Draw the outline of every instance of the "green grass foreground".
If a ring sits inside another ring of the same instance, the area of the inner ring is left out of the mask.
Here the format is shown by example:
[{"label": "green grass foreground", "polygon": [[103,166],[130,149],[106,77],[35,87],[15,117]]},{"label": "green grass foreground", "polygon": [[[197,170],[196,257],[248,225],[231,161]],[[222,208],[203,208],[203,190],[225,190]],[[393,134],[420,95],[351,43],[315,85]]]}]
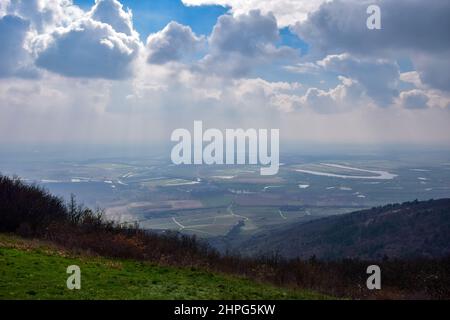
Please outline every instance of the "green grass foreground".
[{"label": "green grass foreground", "polygon": [[[166,267],[130,260],[109,259],[82,254],[74,255],[49,244],[34,240],[26,240],[12,236],[0,234],[0,299],[131,299],[135,300],[144,299],[218,299],[222,300],[239,299],[323,299],[327,297],[307,291],[290,290],[277,288],[273,286],[238,277],[207,272],[199,269]],[[65,269],[70,265],[78,265],[81,269],[81,290],[70,290],[66,288],[66,282],[68,275]]]}]

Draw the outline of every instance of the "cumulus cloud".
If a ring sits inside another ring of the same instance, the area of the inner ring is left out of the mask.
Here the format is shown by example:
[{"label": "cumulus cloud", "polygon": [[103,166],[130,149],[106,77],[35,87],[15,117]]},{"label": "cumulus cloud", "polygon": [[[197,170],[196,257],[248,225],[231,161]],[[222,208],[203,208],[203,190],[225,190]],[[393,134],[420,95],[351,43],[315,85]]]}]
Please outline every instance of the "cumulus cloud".
[{"label": "cumulus cloud", "polygon": [[36,53],[36,66],[69,77],[78,77],[116,79],[125,78],[131,74],[132,63],[138,54],[141,45],[138,34],[133,28],[131,11],[125,11],[120,3],[116,0],[97,0],[91,11],[80,18],[75,20],[65,27],[59,27],[50,32],[38,35],[33,42]]},{"label": "cumulus cloud", "polygon": [[0,77],[17,76],[30,76],[35,73],[33,69],[30,54],[24,46],[25,39],[29,30],[29,22],[17,16],[11,15],[7,15],[0,18],[0,41],[2,48],[0,51]]},{"label": "cumulus cloud", "polygon": [[248,0],[244,1],[240,0],[181,0],[184,4],[189,6],[212,5],[217,5],[229,7],[234,15],[247,14],[251,11],[256,9],[265,14],[272,12],[278,21],[280,27],[285,27],[306,19],[308,14],[316,10],[323,3],[330,0],[263,0],[265,1],[257,0]]},{"label": "cumulus cloud", "polygon": [[[365,107],[372,104],[365,93],[365,88],[359,84],[356,80],[340,76],[338,76],[339,83],[336,87],[325,90],[313,87],[305,88],[301,83],[295,82],[271,82],[260,78],[235,80],[224,88],[228,100],[227,102],[241,110],[245,110],[254,114],[262,112],[266,112],[270,113],[270,109],[275,110],[283,114],[290,114],[294,112],[301,112],[305,110],[312,112],[323,114],[329,114],[346,113],[361,107]],[[258,108],[250,110],[251,106]]]},{"label": "cumulus cloud", "polygon": [[[272,82],[259,78],[255,78],[251,79],[244,79],[234,80],[226,92],[228,96],[232,97],[232,101],[229,101],[234,105],[238,105],[239,110],[250,108],[245,106],[246,102],[252,101],[251,105],[257,105],[259,110],[254,110],[248,111],[253,114],[257,113],[266,112],[270,107],[270,109],[282,112],[292,112],[297,108],[300,102],[301,93],[303,90],[303,86],[297,82]],[[266,106],[265,110],[261,109]]]},{"label": "cumulus cloud", "polygon": [[420,75],[422,81],[430,87],[445,91],[450,92],[450,62],[449,58],[450,54],[450,50],[447,52],[436,54],[414,54],[412,57],[413,62],[416,69]]},{"label": "cumulus cloud", "polygon": [[110,25],[90,19],[86,18],[78,21],[67,28],[58,29],[51,34],[49,39],[46,37],[41,40],[43,49],[39,51],[35,65],[56,73],[71,77],[95,77],[111,79],[117,79],[124,78],[130,75],[131,71],[131,64],[138,52],[140,44],[138,40],[121,33],[117,33]]},{"label": "cumulus cloud", "polygon": [[428,104],[429,98],[426,94],[426,93],[420,90],[415,89],[413,90],[401,92],[399,97],[401,106],[408,109],[423,109],[428,107],[427,102]]},{"label": "cumulus cloud", "polygon": [[10,0],[2,0],[4,1],[0,1],[0,16],[3,16],[7,14],[8,12],[8,8],[10,4]]},{"label": "cumulus cloud", "polygon": [[[311,14],[307,20],[297,23],[292,29],[301,37],[319,49],[327,53],[337,53],[344,51],[355,53],[367,54],[398,50],[419,50],[427,52],[432,52],[450,49],[450,41],[447,36],[447,32],[450,28],[450,21],[448,17],[450,13],[450,3],[445,0],[438,0],[426,3],[420,0],[380,0],[374,1],[336,0],[331,2],[324,3],[319,9]],[[369,30],[366,26],[366,20],[368,16],[366,12],[368,5],[374,3],[380,6],[382,26],[381,30]]]},{"label": "cumulus cloud", "polygon": [[149,36],[147,40],[148,57],[147,62],[154,64],[163,64],[172,61],[178,61],[185,57],[194,53],[204,45],[205,39],[196,35],[189,26],[185,26],[173,21],[172,21],[162,30]]},{"label": "cumulus cloud", "polygon": [[3,76],[16,75],[29,76],[31,70],[36,73],[33,64],[40,68],[69,77],[79,77],[115,79],[124,78],[131,74],[132,63],[137,56],[142,45],[137,32],[133,29],[132,14],[130,10],[125,11],[122,5],[116,0],[97,0],[90,11],[86,12],[74,5],[71,0],[2,0],[1,8],[7,15],[1,18],[1,35],[5,48],[0,54],[5,55],[0,63],[0,72]]},{"label": "cumulus cloud", "polygon": [[[439,108],[443,109],[450,108],[450,93],[448,92],[437,89],[430,88],[430,87],[422,82],[421,75],[416,71],[412,71],[406,72],[400,74],[400,80],[404,82],[414,86],[414,89],[409,92],[402,93],[404,98],[409,96],[413,94],[418,95],[425,95],[427,99],[427,106],[434,108]],[[404,107],[408,107],[403,103],[404,99],[400,99],[399,105]]]},{"label": "cumulus cloud", "polygon": [[29,21],[32,28],[38,33],[42,33],[51,31],[56,27],[63,27],[67,26],[75,20],[83,16],[83,12],[77,5],[76,7],[71,0],[3,0],[0,2],[4,3],[5,9],[7,13],[17,15]]},{"label": "cumulus cloud", "polygon": [[366,26],[366,20],[368,16],[366,12],[367,6],[374,1],[336,0],[325,4],[309,16],[307,20],[298,23],[291,29],[300,37],[310,44],[314,55],[338,54],[346,52],[359,56],[372,57],[398,58],[398,56],[409,56],[416,68],[423,76],[423,81],[434,87],[450,90],[450,84],[448,80],[449,68],[448,59],[442,58],[450,55],[450,39],[447,34],[450,29],[450,2],[446,0],[437,0],[426,3],[420,0],[379,0],[374,2],[381,7],[382,30],[369,30]]},{"label": "cumulus cloud", "polygon": [[316,88],[309,88],[306,93],[301,99],[301,107],[306,107],[318,113],[337,113],[348,112],[360,107],[370,105],[370,102],[366,95],[365,88],[356,80],[349,78],[339,76],[340,83],[334,88],[327,90],[323,90]]},{"label": "cumulus cloud", "polygon": [[122,5],[119,1],[115,0],[96,0],[94,5],[89,15],[90,15],[93,20],[99,21],[108,24],[117,32],[124,33],[129,36],[137,36],[136,32],[133,27],[133,18],[132,13],[130,9],[124,10]]},{"label": "cumulus cloud", "polygon": [[[320,76],[329,73],[336,74],[341,80],[347,78],[350,80],[344,81],[344,84],[357,83],[359,87],[364,89],[365,94],[380,106],[384,107],[392,104],[394,99],[398,96],[398,87],[400,79],[400,74],[398,65],[394,62],[384,59],[363,58],[353,56],[347,53],[342,54],[337,54],[329,55],[322,59],[315,62],[307,62],[285,67],[288,71],[302,74],[307,73],[314,74]],[[313,93],[321,92],[314,88]],[[326,95],[320,94],[323,98]]]},{"label": "cumulus cloud", "polygon": [[419,73],[416,71],[410,71],[408,72],[404,72],[400,74],[400,80],[404,82],[412,84],[416,87],[418,88],[422,87],[422,84]]},{"label": "cumulus cloud", "polygon": [[[39,82],[23,79],[0,79],[0,141],[51,141],[69,143],[74,141],[100,143],[108,142],[125,143],[158,141],[167,142],[171,130],[182,127],[190,127],[193,120],[204,119],[205,126],[219,128],[281,128],[282,139],[301,140],[332,143],[407,142],[427,143],[434,142],[449,143],[449,123],[450,112],[437,108],[422,109],[411,112],[402,108],[370,108],[370,104],[364,103],[364,95],[356,80],[341,77],[339,87],[321,92],[330,97],[332,104],[323,104],[324,110],[318,110],[317,105],[311,101],[313,93],[309,94],[309,100],[305,100],[307,88],[296,82],[272,82],[262,79],[229,79],[213,76],[207,76],[182,69],[175,72],[164,66],[144,64],[134,80],[115,81],[69,78],[46,72]],[[339,104],[347,105],[347,109],[340,110]],[[359,101],[351,96],[362,97]],[[302,104],[309,101],[311,105]]]},{"label": "cumulus cloud", "polygon": [[204,58],[203,63],[204,68],[223,74],[229,74],[235,76],[241,76],[246,74],[256,65],[266,62],[272,62],[278,59],[291,59],[297,56],[297,52],[292,48],[284,46],[278,47],[276,43],[279,39],[279,33],[275,17],[270,13],[266,15],[257,10],[253,10],[246,14],[239,15],[235,17],[230,15],[222,15],[218,20],[209,39],[209,54]]},{"label": "cumulus cloud", "polygon": [[316,63],[321,66],[326,70],[336,72],[357,80],[365,89],[368,95],[381,106],[386,106],[390,105],[398,94],[397,86],[400,78],[400,73],[397,64],[386,60],[380,59],[375,60],[358,58],[352,56],[348,54],[343,54],[339,55],[330,55]]}]

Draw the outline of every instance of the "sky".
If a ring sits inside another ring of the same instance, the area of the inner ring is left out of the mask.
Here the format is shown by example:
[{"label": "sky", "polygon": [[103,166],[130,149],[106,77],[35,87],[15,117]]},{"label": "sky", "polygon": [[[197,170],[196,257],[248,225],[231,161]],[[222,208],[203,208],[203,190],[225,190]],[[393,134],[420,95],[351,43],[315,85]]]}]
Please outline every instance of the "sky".
[{"label": "sky", "polygon": [[[339,144],[386,144],[449,145],[450,139],[450,18],[450,1],[444,0],[260,0],[0,0],[0,143],[99,143],[118,144],[155,142],[170,143],[170,133],[177,128],[193,128],[193,120],[202,120],[206,128],[278,128],[283,140]],[[366,27],[367,6],[377,4],[381,11],[381,30],[371,30]]]}]

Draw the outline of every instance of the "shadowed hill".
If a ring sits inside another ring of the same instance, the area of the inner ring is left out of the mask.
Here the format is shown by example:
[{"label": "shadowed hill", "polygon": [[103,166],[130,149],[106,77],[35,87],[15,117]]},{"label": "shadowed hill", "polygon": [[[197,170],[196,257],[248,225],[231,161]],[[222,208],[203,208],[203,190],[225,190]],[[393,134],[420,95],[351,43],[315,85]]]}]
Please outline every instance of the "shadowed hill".
[{"label": "shadowed hill", "polygon": [[442,200],[416,201],[384,206],[342,215],[329,217],[305,223],[292,225],[269,232],[261,233],[244,242],[241,246],[241,251],[245,253],[266,252],[276,252],[285,257],[291,258],[295,257],[306,258],[313,256],[323,259],[331,259],[352,258],[381,260],[386,256],[392,258],[430,258],[443,257],[450,254],[450,199],[440,199]]}]

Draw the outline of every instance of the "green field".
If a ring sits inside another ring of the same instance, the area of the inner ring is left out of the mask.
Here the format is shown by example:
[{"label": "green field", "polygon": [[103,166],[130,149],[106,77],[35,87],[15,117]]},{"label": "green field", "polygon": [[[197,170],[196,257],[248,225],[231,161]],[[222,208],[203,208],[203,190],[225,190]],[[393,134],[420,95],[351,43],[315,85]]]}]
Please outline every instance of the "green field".
[{"label": "green field", "polygon": [[[0,235],[0,299],[182,299],[321,299],[325,296],[305,291],[296,291],[278,288],[239,277],[213,273],[193,268],[180,268],[159,266],[146,263],[129,260],[110,259],[80,254],[74,255],[49,244],[38,241],[31,241],[5,235]],[[66,282],[68,275],[65,269],[70,265],[78,265],[81,269],[81,290],[72,291],[66,288]]]}]

